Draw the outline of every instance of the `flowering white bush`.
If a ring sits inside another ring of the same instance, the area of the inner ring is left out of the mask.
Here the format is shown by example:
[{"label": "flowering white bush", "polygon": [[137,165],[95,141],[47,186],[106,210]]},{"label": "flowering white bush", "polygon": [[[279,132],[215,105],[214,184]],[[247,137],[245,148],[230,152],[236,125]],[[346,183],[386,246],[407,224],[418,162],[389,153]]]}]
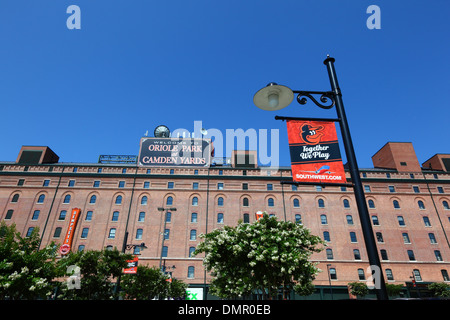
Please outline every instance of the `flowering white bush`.
[{"label": "flowering white bush", "polygon": [[309,259],[313,252],[322,251],[324,242],[317,236],[311,235],[309,230],[298,224],[291,222],[277,221],[276,217],[270,217],[264,212],[263,217],[252,224],[239,223],[235,228],[226,226],[221,229],[217,229],[208,234],[199,236],[205,240],[198,245],[194,254],[206,253],[203,262],[207,270],[212,272],[214,278],[211,284],[210,292],[222,298],[231,298],[250,294],[256,292],[262,293],[265,298],[272,298],[276,296],[279,288],[283,288],[283,295],[288,291],[293,289],[300,294],[307,294],[311,293],[313,279],[319,271]]}]

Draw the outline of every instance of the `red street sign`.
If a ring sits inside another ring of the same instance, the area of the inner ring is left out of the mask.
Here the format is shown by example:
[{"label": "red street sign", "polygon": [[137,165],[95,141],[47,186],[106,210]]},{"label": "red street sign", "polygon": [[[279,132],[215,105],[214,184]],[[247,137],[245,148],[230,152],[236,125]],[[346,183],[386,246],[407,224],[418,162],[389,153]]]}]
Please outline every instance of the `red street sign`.
[{"label": "red street sign", "polygon": [[136,255],[133,260],[128,260],[127,263],[128,263],[127,268],[126,267],[123,271],[124,274],[136,274],[137,272],[138,261],[138,257]]}]

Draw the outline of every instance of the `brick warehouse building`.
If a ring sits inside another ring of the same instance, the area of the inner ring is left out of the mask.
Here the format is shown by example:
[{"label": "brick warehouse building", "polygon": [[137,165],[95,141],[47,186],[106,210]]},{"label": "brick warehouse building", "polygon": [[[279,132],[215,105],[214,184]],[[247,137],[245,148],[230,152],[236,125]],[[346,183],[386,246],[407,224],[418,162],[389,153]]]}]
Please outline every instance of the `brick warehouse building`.
[{"label": "brick warehouse building", "polygon": [[[35,227],[39,227],[43,246],[53,241],[61,244],[67,229],[70,212],[74,208],[81,208],[81,215],[74,233],[72,250],[90,249],[99,250],[106,247],[122,248],[126,229],[129,233],[127,244],[145,243],[147,248],[139,251],[139,264],[159,265],[160,261],[171,271],[173,276],[186,282],[192,287],[202,287],[211,280],[202,267],[202,258],[189,256],[200,240],[198,235],[226,225],[236,225],[241,218],[245,222],[253,222],[257,211],[266,211],[282,220],[297,221],[328,242],[326,250],[311,256],[321,270],[314,283],[317,289],[315,298],[348,297],[347,283],[366,280],[365,270],[369,265],[352,188],[305,185],[293,186],[279,183],[292,180],[290,168],[273,169],[256,165],[256,152],[246,151],[247,165],[237,165],[235,161],[238,152],[233,152],[231,160],[202,167],[138,166],[135,157],[117,157],[97,163],[60,163],[59,158],[50,148],[23,146],[15,162],[0,162],[0,219],[10,224],[15,223],[19,232],[26,234]],[[386,283],[403,284],[409,289],[405,292],[412,297],[425,292],[425,285],[432,282],[449,282],[450,262],[449,238],[450,228],[450,154],[437,154],[420,166],[411,143],[388,142],[372,158],[374,168],[360,170]],[[176,211],[161,211],[157,208],[176,208]],[[412,288],[413,273],[418,286]],[[113,163],[112,159],[119,159],[121,163]]]}]

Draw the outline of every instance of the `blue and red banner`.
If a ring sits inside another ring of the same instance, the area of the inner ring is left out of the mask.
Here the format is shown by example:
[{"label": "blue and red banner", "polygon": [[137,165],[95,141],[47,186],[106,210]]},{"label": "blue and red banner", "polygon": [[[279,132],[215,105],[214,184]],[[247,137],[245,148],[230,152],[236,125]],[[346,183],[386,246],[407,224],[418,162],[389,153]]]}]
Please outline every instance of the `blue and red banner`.
[{"label": "blue and red banner", "polygon": [[346,178],[341,156],[334,122],[316,121],[288,120],[287,125],[291,162],[291,168],[294,182],[342,183],[346,183]]}]

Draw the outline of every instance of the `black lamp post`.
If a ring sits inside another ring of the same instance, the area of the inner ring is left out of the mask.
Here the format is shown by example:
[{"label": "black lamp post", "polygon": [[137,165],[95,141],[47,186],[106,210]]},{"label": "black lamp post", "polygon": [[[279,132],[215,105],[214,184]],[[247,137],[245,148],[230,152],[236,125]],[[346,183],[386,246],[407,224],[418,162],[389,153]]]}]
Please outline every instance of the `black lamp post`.
[{"label": "black lamp post", "polygon": [[[339,86],[334,65],[335,59],[329,56],[323,61],[327,68],[332,91],[294,91],[286,87],[272,83],[257,92],[254,97],[254,104],[261,109],[271,111],[279,110],[288,106],[293,101],[294,93],[297,94],[297,102],[303,105],[307,102],[306,97],[310,99],[319,107],[325,109],[329,109],[336,105],[337,119],[310,118],[274,117],[278,120],[305,120],[328,121],[339,122],[350,173],[353,187],[369,261],[372,272],[379,276],[375,291],[379,300],[388,300],[383,274],[369,215],[355,154],[348,124],[343,104],[342,95]],[[320,95],[320,102],[315,99],[313,95]],[[337,185],[324,183],[323,185]],[[302,183],[293,182],[297,185]]]}]

